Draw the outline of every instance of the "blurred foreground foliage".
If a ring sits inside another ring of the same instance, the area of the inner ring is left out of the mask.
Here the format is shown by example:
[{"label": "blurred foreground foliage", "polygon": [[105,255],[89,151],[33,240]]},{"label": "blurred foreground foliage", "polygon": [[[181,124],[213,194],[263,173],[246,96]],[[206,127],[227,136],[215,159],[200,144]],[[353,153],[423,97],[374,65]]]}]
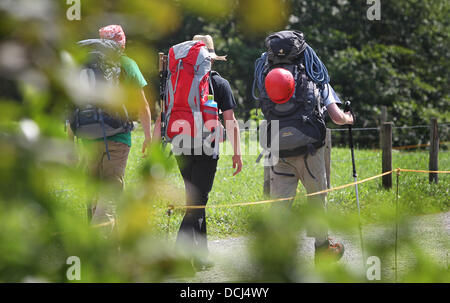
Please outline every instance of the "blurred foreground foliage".
[{"label": "blurred foreground foliage", "polygon": [[[231,0],[209,1],[195,0],[81,1],[81,21],[69,21],[66,17],[66,1],[3,0],[0,4],[0,175],[0,282],[40,281],[65,282],[68,256],[78,256],[81,260],[83,282],[151,282],[164,281],[174,276],[192,274],[188,252],[175,251],[171,245],[156,236],[152,218],[154,207],[151,202],[158,184],[155,180],[159,172],[170,169],[171,162],[166,160],[167,156],[155,147],[137,169],[138,179],[119,201],[120,225],[120,249],[86,224],[83,205],[76,213],[58,200],[55,185],[62,191],[74,187],[86,201],[106,185],[86,177],[84,169],[76,164],[77,153],[73,144],[65,140],[64,122],[67,105],[76,98],[78,91],[70,90],[66,82],[65,66],[70,63],[66,54],[78,40],[97,37],[98,28],[107,24],[122,24],[127,34],[127,54],[136,60],[151,84],[147,91],[152,108],[156,110],[157,80],[157,51],[167,51],[170,45],[189,39],[196,33],[210,33],[215,39],[217,54],[228,54],[229,62],[217,66],[217,70],[230,80],[239,104],[238,113],[242,118],[250,118],[250,110],[256,106],[251,97],[251,84],[253,77],[253,63],[263,49],[263,39],[267,33],[284,28],[300,29],[305,32],[307,40],[328,66],[334,86],[344,99],[352,99],[359,115],[358,126],[374,125],[379,111],[379,105],[387,105],[396,125],[428,123],[429,116],[437,116],[443,123],[448,115],[448,3],[437,1],[396,1],[383,6],[382,21],[370,22],[364,19],[366,7],[353,1],[321,1]],[[295,223],[280,230],[277,215],[267,218],[259,214],[255,219],[254,260],[263,273],[248,279],[268,281],[303,281],[304,273],[295,266]],[[410,274],[411,280],[440,281],[447,278],[423,255]],[[366,280],[330,267],[319,281]],[[267,255],[273,247],[279,247],[278,256]],[[176,195],[169,188],[166,193]],[[278,229],[284,237],[274,233]]]}]

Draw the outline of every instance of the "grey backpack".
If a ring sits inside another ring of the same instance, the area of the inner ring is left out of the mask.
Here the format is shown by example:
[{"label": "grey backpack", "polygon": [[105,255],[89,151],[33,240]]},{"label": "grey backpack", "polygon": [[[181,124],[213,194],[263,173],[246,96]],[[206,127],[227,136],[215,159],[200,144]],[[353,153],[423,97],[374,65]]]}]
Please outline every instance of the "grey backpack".
[{"label": "grey backpack", "polygon": [[[72,112],[69,118],[69,122],[72,130],[77,137],[88,139],[98,139],[103,138],[105,143],[107,153],[109,157],[107,137],[132,131],[134,127],[132,121],[130,121],[126,107],[122,104],[122,110],[118,111],[112,111],[97,105],[96,100],[86,100],[83,106],[76,107]],[[85,47],[89,47],[89,62],[80,70],[80,83],[94,90],[102,84],[107,83],[114,86],[119,84],[122,73],[120,62],[120,57],[122,53],[120,46],[115,42],[111,40],[97,39],[82,40],[78,44]]]}]

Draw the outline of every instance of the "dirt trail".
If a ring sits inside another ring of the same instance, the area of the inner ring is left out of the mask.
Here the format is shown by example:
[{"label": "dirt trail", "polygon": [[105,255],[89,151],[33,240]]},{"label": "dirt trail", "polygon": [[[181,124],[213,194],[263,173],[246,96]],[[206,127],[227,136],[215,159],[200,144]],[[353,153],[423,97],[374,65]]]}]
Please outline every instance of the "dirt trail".
[{"label": "dirt trail", "polygon": [[[214,267],[208,271],[198,272],[195,277],[183,280],[187,282],[227,282],[242,281],[242,273],[254,273],[246,247],[250,238],[245,237],[232,238],[209,241],[211,256],[215,263]],[[450,212],[437,214],[413,217],[408,220],[409,229],[409,235],[413,237],[418,245],[437,260],[443,268],[448,268],[449,261],[450,235]],[[356,229],[353,233],[347,234],[330,232],[330,236],[342,242],[345,246],[345,254],[339,262],[351,271],[358,274],[365,273],[362,266],[362,260],[358,233]],[[369,225],[363,227],[364,239],[365,243],[384,243],[393,246],[395,237],[394,226],[380,225]],[[304,268],[307,272],[313,270],[313,260],[314,248],[312,239],[306,237],[303,231],[299,236],[301,245],[298,250],[298,256],[304,263]],[[414,256],[409,250],[399,249],[398,260],[398,270],[399,276],[414,260]],[[393,280],[394,274],[394,256],[382,260],[382,279],[386,281]],[[398,235],[400,243],[405,236],[404,230],[400,229]]]}]

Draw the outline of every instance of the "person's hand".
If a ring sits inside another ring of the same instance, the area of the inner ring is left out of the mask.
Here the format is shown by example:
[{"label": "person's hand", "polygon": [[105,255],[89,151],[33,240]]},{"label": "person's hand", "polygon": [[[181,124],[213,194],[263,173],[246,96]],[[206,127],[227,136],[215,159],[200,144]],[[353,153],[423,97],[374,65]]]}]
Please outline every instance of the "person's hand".
[{"label": "person's hand", "polygon": [[241,155],[234,155],[232,158],[233,165],[233,169],[237,169],[236,170],[233,174],[233,176],[237,175],[242,169],[242,164],[243,166],[242,159]]},{"label": "person's hand", "polygon": [[145,153],[147,149],[150,145],[152,142],[152,137],[150,136],[146,137],[145,137],[142,147],[142,151],[143,157],[145,157]]},{"label": "person's hand", "polygon": [[349,110],[348,112],[344,112],[344,115],[346,120],[346,124],[349,124],[350,125],[354,123],[354,119],[352,114]]}]

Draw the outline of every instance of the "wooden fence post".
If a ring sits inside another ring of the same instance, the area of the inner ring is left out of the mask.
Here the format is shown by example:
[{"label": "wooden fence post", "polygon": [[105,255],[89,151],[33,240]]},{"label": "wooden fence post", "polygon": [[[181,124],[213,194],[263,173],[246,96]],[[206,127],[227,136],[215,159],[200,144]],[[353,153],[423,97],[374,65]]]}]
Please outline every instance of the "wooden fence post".
[{"label": "wooden fence post", "polygon": [[[270,196],[270,166],[264,166],[264,180],[263,189],[264,195],[269,196]],[[266,154],[265,158],[267,159],[268,157]]]},{"label": "wooden fence post", "polygon": [[[438,163],[439,143],[438,124],[436,118],[432,118],[431,120],[430,131],[430,149],[429,166],[429,170],[432,171],[438,171]],[[433,182],[437,184],[438,182],[438,174],[436,173],[430,173],[429,176],[429,182],[431,183]]]},{"label": "wooden fence post", "polygon": [[[381,126],[381,137],[382,159],[382,173],[387,172],[392,170],[392,132],[393,122],[384,122]],[[383,187],[388,189],[392,188],[392,174],[389,174],[382,177],[382,181]]]},{"label": "wooden fence post", "polygon": [[331,129],[327,128],[326,130],[325,147],[325,167],[326,171],[327,187],[328,189],[331,188],[330,176],[331,174],[331,150],[332,146],[331,135]]},{"label": "wooden fence post", "polygon": [[381,128],[383,124],[383,123],[387,122],[387,107],[385,106],[381,106],[381,112],[379,128],[379,145],[381,150],[382,143]]},{"label": "wooden fence post", "polygon": [[381,110],[380,125],[387,121],[387,107],[385,106],[381,106]]}]

